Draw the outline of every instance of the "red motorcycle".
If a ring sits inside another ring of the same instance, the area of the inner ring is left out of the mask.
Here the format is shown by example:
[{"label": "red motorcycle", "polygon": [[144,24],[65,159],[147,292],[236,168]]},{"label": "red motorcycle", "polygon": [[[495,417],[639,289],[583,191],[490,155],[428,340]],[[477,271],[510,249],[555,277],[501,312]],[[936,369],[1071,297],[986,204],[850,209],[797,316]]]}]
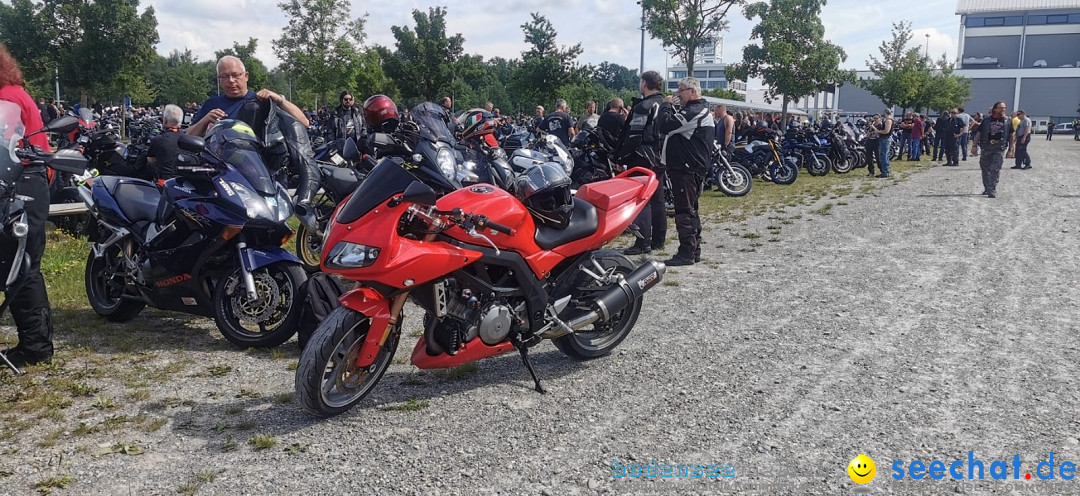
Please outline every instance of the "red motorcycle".
[{"label": "red motorcycle", "polygon": [[653,260],[637,266],[617,251],[601,249],[627,228],[659,185],[652,170],[633,168],[611,179],[583,185],[572,197],[568,177],[558,164],[545,163],[521,172],[511,185],[511,193],[483,183],[453,191],[438,199],[435,192],[390,159],[384,159],[333,216],[324,244],[322,269],[360,283],[342,296],[340,306],[326,317],[303,350],[296,375],[297,397],[304,410],[324,418],[350,409],[374,387],[390,365],[401,335],[402,309],[408,297],[425,310],[423,334],[413,349],[411,363],[422,369],[453,367],[517,349],[539,392],[544,392],[529,361],[527,349],[550,338],[558,349],[576,360],[605,356],[629,334],[639,316],[644,294],[661,280],[666,266]]}]

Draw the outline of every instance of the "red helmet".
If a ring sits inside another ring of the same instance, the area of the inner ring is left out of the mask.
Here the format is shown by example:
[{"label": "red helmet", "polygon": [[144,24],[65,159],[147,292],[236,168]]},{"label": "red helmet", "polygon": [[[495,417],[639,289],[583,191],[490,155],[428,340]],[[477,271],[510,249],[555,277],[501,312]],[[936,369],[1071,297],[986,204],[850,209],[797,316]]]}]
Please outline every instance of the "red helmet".
[{"label": "red helmet", "polygon": [[391,132],[396,128],[399,121],[399,116],[396,105],[389,97],[379,94],[370,97],[364,102],[363,109],[363,113],[365,121],[369,128],[374,131],[385,132]]}]

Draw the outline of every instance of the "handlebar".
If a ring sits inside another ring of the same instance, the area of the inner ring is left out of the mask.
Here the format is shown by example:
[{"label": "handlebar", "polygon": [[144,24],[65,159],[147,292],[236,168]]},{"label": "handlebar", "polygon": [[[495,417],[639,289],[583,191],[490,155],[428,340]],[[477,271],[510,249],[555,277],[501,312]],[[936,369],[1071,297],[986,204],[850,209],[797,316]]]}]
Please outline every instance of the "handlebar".
[{"label": "handlebar", "polygon": [[513,235],[515,231],[511,228],[491,221],[485,216],[476,214],[473,214],[471,219],[474,225],[481,228],[487,228],[500,233],[508,235]]}]

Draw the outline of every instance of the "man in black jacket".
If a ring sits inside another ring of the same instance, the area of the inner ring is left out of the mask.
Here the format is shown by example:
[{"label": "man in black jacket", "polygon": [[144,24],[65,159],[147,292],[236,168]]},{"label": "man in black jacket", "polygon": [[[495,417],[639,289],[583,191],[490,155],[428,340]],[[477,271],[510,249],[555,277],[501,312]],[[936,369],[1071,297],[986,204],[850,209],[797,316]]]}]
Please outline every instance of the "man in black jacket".
[{"label": "man in black jacket", "polygon": [[[675,97],[667,96],[660,107],[657,120],[658,132],[664,136],[660,160],[670,175],[675,207],[675,223],[679,238],[678,252],[670,259],[665,261],[665,265],[674,266],[692,265],[700,260],[701,227],[698,212],[698,202],[708,165],[712,157],[715,123],[707,103],[700,95],[701,90],[699,81],[694,76],[681,79]],[[674,98],[684,105],[678,110],[673,104]]]},{"label": "man in black jacket", "polygon": [[615,154],[616,163],[630,167],[641,166],[654,170],[660,185],[635,221],[644,239],[637,240],[634,245],[623,252],[628,255],[635,255],[648,253],[655,249],[662,249],[666,239],[667,225],[666,210],[664,200],[665,171],[659,159],[660,137],[656,127],[656,119],[663,97],[660,91],[663,81],[656,71],[647,71],[641,75],[639,86],[642,97],[633,99],[632,111],[623,128],[618,148]]},{"label": "man in black jacket", "polygon": [[962,120],[958,117],[958,113],[957,109],[952,109],[944,124],[943,129],[944,133],[943,138],[943,145],[945,149],[946,157],[946,164],[943,166],[959,166],[959,143],[961,136],[966,130]]},{"label": "man in black jacket", "polygon": [[343,139],[351,136],[355,138],[360,132],[363,125],[363,118],[361,109],[355,103],[353,95],[347,91],[342,91],[339,97],[339,106],[334,109],[334,139]]}]

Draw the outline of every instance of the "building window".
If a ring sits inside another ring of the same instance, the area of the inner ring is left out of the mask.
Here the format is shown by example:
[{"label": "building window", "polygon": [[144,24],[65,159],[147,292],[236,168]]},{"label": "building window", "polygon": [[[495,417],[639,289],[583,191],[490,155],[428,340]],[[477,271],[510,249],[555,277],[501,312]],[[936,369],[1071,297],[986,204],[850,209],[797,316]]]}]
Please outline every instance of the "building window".
[{"label": "building window", "polygon": [[713,78],[722,79],[726,77],[725,72],[724,70],[710,70],[708,71],[709,75],[708,78]]},{"label": "building window", "polygon": [[687,71],[683,70],[684,71],[672,71],[672,78],[676,78],[678,79],[685,78],[687,74]]},{"label": "building window", "polygon": [[678,88],[678,81],[668,81],[668,89],[670,90],[674,90]]},{"label": "building window", "polygon": [[1047,15],[1029,15],[1027,20],[1028,25],[1039,25],[1046,24],[1047,20],[1046,21]]},{"label": "building window", "polygon": [[709,77],[707,76],[708,72],[709,71],[701,70],[695,70],[693,73],[695,78],[700,78],[698,79]]},{"label": "building window", "polygon": [[1073,24],[1080,24],[1080,14],[1070,14],[1068,19],[1068,23]]},{"label": "building window", "polygon": [[1069,17],[1068,15],[1063,14],[1059,15],[1046,15],[1046,24],[1063,24],[1068,23]]},{"label": "building window", "polygon": [[1023,16],[1008,16],[1004,18],[1004,25],[1009,26],[1018,26],[1023,25]]},{"label": "building window", "polygon": [[1004,17],[989,17],[984,19],[984,26],[1004,26]]},{"label": "building window", "polygon": [[984,26],[985,19],[980,17],[968,17],[965,21],[965,27],[980,27]]}]

